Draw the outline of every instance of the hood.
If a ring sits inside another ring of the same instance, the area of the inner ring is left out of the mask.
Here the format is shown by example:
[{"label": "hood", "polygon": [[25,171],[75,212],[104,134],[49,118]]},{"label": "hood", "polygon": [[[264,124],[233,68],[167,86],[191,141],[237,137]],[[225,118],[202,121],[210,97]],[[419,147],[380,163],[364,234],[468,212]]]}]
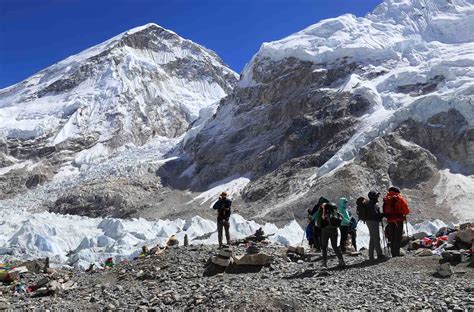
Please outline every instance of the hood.
[{"label": "hood", "polygon": [[343,197],[339,199],[339,207],[340,211],[342,209],[346,210],[348,201],[346,198]]}]

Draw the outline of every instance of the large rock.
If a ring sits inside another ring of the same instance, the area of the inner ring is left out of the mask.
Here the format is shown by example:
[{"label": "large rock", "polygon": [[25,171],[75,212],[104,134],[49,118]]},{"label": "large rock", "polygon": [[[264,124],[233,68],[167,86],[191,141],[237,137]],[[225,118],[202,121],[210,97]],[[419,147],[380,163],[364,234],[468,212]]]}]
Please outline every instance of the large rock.
[{"label": "large rock", "polygon": [[234,256],[234,263],[237,265],[245,265],[262,266],[268,264],[269,262],[270,264],[273,259],[272,257],[262,253],[258,253],[260,254],[247,254]]},{"label": "large rock", "polygon": [[449,277],[453,275],[453,271],[450,264],[449,263],[445,263],[443,264],[442,264],[437,268],[436,273],[439,277],[445,278]]},{"label": "large rock", "polygon": [[471,224],[466,224],[456,232],[456,238],[461,241],[467,244],[471,244],[474,240],[474,226]]}]

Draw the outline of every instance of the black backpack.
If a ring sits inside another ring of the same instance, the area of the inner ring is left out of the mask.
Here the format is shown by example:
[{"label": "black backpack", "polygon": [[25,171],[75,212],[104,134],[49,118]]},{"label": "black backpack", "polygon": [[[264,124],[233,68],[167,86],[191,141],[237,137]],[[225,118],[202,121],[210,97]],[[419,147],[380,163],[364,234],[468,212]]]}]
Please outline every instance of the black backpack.
[{"label": "black backpack", "polygon": [[369,210],[368,203],[363,197],[359,197],[356,202],[357,206],[357,211],[358,219],[362,221],[367,221],[369,216]]},{"label": "black backpack", "polygon": [[324,223],[325,226],[330,225],[336,227],[340,227],[340,226],[342,223],[343,217],[338,211],[337,206],[336,206],[333,204],[327,203],[326,205],[326,209],[328,209],[329,215],[328,221],[327,219]]}]

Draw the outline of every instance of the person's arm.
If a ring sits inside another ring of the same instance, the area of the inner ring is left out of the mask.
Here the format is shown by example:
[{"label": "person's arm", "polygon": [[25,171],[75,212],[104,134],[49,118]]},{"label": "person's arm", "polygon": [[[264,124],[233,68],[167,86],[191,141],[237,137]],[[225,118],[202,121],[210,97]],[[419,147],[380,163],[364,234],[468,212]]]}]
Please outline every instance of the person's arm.
[{"label": "person's arm", "polygon": [[212,208],[215,210],[219,209],[220,204],[220,200],[219,200],[215,203],[214,204]]}]

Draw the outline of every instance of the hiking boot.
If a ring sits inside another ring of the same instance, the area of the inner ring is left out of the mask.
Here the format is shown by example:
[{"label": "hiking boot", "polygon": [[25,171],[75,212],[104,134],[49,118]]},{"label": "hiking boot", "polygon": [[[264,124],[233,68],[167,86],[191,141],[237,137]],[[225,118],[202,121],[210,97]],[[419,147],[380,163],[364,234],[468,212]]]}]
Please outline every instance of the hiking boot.
[{"label": "hiking boot", "polygon": [[327,269],[327,261],[323,261],[322,263],[322,267],[323,269]]},{"label": "hiking boot", "polygon": [[346,267],[346,265],[343,259],[340,259],[338,264],[337,268],[342,268]]}]

